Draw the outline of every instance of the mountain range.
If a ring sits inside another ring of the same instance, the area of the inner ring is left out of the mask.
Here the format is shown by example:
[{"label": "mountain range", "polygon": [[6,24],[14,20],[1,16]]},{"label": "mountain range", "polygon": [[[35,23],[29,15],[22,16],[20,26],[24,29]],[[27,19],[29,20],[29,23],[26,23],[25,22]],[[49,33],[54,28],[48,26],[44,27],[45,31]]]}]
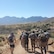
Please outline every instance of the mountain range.
[{"label": "mountain range", "polygon": [[[35,22],[47,20],[52,18],[43,17],[39,16],[34,16],[26,18],[22,17],[21,18],[17,17],[14,17],[6,16],[2,18],[0,18],[0,25],[4,25],[15,24],[19,24],[20,22],[20,24],[24,23],[28,23]],[[54,18],[53,17],[53,19],[54,19]]]}]

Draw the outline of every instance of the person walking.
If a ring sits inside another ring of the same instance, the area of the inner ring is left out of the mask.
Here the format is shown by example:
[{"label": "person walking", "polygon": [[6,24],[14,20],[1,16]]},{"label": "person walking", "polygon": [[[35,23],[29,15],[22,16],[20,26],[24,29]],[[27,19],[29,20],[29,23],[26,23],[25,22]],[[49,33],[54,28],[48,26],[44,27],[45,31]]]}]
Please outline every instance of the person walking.
[{"label": "person walking", "polygon": [[8,43],[10,47],[11,54],[13,54],[14,49],[15,47],[16,39],[14,33],[11,33],[8,37]]}]

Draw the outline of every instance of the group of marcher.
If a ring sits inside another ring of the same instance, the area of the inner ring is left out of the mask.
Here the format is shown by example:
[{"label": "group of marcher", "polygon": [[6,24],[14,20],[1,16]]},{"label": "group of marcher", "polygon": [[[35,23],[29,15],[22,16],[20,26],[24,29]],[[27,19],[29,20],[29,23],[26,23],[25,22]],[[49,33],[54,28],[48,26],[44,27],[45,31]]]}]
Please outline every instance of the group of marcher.
[{"label": "group of marcher", "polygon": [[[32,53],[34,51],[35,53],[35,48],[37,47],[41,49],[41,53],[43,54],[43,48],[45,53],[46,54],[46,50],[48,49],[48,41],[50,36],[49,32],[45,31],[44,32],[41,28],[40,30],[33,31],[27,32],[29,31],[23,31],[20,37],[22,47],[26,49],[24,50],[27,50],[28,52],[29,46],[30,42],[29,44],[29,38],[30,40],[32,49]],[[11,33],[7,38],[9,46],[10,46],[11,54],[13,54],[14,48],[15,48],[16,38],[14,34],[15,33]],[[20,50],[20,49],[19,48],[19,50]]]},{"label": "group of marcher", "polygon": [[37,31],[27,32],[29,31],[22,32],[21,37],[20,35],[21,44],[25,49],[26,50],[28,51],[29,45],[29,38],[31,42],[32,52],[34,51],[35,53],[35,48],[38,47],[41,49],[41,53],[43,54],[43,48],[45,53],[46,54],[46,50],[48,49],[48,42],[50,35],[50,33],[46,31],[44,31],[41,29]]}]

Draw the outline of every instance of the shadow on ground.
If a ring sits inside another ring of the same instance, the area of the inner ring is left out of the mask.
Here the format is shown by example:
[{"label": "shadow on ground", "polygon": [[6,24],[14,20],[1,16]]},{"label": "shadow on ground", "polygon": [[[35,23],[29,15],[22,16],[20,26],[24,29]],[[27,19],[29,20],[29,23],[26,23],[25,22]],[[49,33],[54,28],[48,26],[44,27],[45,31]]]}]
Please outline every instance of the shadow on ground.
[{"label": "shadow on ground", "polygon": [[47,51],[51,54],[54,54],[54,51]]},{"label": "shadow on ground", "polygon": [[35,54],[42,54],[40,53],[36,51]]},{"label": "shadow on ground", "polygon": [[40,53],[36,51],[37,52],[28,51],[28,53],[40,54],[42,53]]},{"label": "shadow on ground", "polygon": [[27,52],[30,53],[35,53],[30,50],[32,49],[30,49],[29,48]]},{"label": "shadow on ground", "polygon": [[31,49],[30,49],[26,52],[31,53],[38,54],[42,54],[38,52],[37,51],[33,52],[32,53]]}]

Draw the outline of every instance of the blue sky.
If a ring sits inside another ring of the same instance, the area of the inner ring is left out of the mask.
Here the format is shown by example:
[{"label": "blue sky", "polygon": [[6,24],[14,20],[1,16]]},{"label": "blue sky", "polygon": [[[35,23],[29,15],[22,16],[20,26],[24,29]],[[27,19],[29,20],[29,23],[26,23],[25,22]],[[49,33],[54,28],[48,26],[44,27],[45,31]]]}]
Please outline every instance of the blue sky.
[{"label": "blue sky", "polygon": [[37,16],[49,17],[53,17],[54,15],[54,0],[0,0],[0,18],[6,16],[13,16],[20,17],[24,17]]}]

